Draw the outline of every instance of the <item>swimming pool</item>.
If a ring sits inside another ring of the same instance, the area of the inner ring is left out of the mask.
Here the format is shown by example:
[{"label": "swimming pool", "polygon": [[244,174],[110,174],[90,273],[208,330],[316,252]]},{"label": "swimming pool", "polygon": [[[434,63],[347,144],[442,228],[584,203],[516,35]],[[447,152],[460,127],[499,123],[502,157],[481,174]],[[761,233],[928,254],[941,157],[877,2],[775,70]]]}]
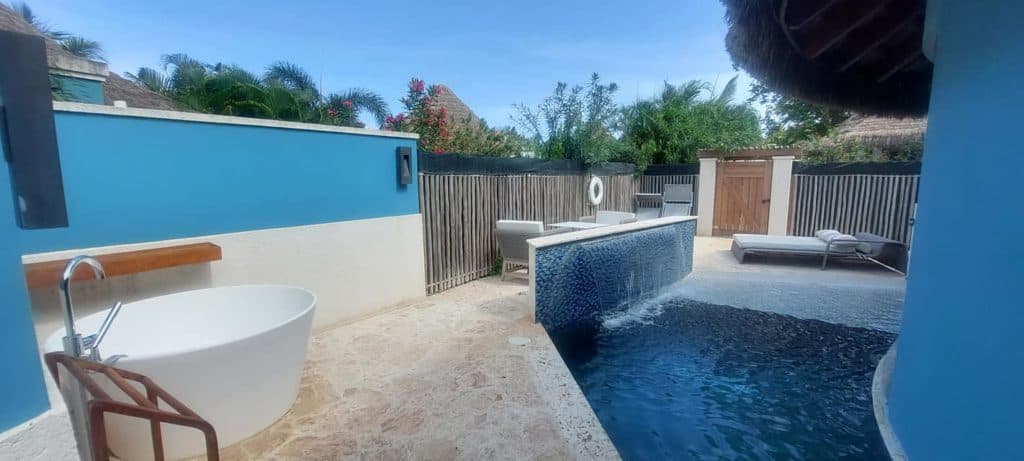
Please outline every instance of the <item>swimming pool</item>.
[{"label": "swimming pool", "polygon": [[896,337],[890,333],[798,318],[780,314],[708,304],[677,297],[646,302],[625,312],[613,313],[548,332],[611,439],[625,460],[670,459],[888,459],[872,413],[870,386],[875,365]]}]

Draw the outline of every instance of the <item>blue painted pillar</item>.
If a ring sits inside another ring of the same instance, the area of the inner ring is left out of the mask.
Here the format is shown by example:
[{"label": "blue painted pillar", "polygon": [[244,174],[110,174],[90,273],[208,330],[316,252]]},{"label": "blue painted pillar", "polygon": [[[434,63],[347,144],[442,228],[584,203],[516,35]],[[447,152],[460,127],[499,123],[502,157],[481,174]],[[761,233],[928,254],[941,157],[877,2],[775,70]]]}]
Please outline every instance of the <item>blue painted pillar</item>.
[{"label": "blue painted pillar", "polygon": [[1024,432],[1024,274],[1024,87],[1024,3],[1017,0],[943,1],[930,0],[928,6],[926,50],[930,49],[935,66],[918,212],[904,318],[889,400],[891,420],[904,448],[911,460],[1019,459]]},{"label": "blue painted pillar", "polygon": [[[20,256],[23,231],[17,227],[9,172],[6,162],[0,161],[0,220],[0,369],[2,373],[0,380],[0,432],[32,418],[49,408],[27,292]],[[0,147],[4,143],[0,137]]]}]

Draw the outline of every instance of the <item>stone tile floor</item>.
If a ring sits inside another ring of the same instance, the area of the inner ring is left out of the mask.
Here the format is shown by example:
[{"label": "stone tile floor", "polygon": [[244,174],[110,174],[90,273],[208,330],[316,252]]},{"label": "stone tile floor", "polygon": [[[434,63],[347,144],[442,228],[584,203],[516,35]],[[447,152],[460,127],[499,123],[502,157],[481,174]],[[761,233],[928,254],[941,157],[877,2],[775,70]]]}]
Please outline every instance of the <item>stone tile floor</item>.
[{"label": "stone tile floor", "polygon": [[298,400],[284,417],[262,433],[222,450],[222,460],[439,459],[617,459],[617,454],[541,326],[533,323],[527,307],[526,284],[487,279],[474,282],[400,308],[314,334]]},{"label": "stone tile floor", "polygon": [[857,262],[840,262],[830,263],[827,270],[820,270],[820,257],[762,257],[748,258],[748,262],[740,265],[730,251],[731,239],[720,237],[697,237],[695,242],[694,271],[675,288],[677,295],[698,301],[773,312],[853,326],[898,332],[902,316],[906,278],[873,264]]},{"label": "stone tile floor", "polygon": [[[618,455],[544,331],[529,315],[525,283],[490,279],[480,280],[387,312],[314,333],[298,400],[284,417],[262,433],[222,450],[222,460],[448,459],[618,459]],[[728,250],[731,239],[699,237],[695,241],[694,273],[682,283],[683,294],[696,299],[741,307],[758,308],[856,325],[865,306],[883,311],[868,314],[868,318],[888,317],[898,327],[905,278],[870,266],[840,264],[821,272],[814,259],[754,261],[739,265]]]}]

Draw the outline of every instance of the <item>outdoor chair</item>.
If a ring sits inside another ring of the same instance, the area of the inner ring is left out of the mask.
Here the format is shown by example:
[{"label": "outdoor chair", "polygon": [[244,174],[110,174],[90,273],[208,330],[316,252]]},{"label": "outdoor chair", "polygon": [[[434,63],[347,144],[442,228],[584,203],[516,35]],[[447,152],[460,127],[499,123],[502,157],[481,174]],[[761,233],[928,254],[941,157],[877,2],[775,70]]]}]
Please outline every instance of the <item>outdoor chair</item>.
[{"label": "outdoor chair", "polygon": [[817,256],[822,258],[821,269],[825,271],[829,259],[856,259],[869,261],[901,274],[905,273],[907,262],[907,249],[905,244],[870,233],[861,232],[851,236],[835,230],[818,230],[813,237],[742,234],[734,234],[731,250],[738,262],[743,263],[748,255],[798,255]]},{"label": "outdoor chair", "polygon": [[692,214],[693,188],[693,184],[666,184],[663,191],[661,209],[658,217],[681,216],[689,216]]},{"label": "outdoor chair", "polygon": [[596,212],[594,216],[583,216],[578,220],[582,222],[590,222],[600,224],[605,224],[609,225],[616,224],[623,224],[631,222],[636,222],[638,219],[634,213],[626,212],[601,210]]},{"label": "outdoor chair", "polygon": [[501,279],[504,280],[508,277],[528,278],[529,252],[528,239],[569,231],[569,229],[554,229],[545,231],[543,222],[538,221],[499,220],[496,224],[495,232],[500,254],[502,258]]}]

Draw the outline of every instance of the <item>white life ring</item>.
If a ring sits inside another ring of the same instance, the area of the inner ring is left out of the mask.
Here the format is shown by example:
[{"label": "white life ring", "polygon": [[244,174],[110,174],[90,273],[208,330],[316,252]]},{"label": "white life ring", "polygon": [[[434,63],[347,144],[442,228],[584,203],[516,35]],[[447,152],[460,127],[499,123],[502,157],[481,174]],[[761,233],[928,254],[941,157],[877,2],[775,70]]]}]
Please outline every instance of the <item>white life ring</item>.
[{"label": "white life ring", "polygon": [[592,176],[588,188],[588,194],[591,204],[596,206],[602,204],[604,193],[604,185],[602,179],[596,176]]}]

